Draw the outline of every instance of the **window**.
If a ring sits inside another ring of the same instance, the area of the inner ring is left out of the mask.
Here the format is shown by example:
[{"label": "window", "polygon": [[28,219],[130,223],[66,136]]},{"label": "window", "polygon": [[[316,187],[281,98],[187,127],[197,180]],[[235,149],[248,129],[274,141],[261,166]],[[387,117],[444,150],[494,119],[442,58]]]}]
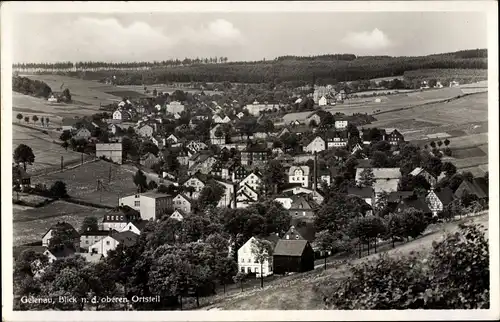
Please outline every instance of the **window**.
[{"label": "window", "polygon": [[106,245],[110,245],[110,241],[106,241]]},{"label": "window", "polygon": [[107,216],[107,220],[110,220],[110,216]]},{"label": "window", "polygon": [[290,237],[287,233],[286,238],[287,240],[291,238]]},{"label": "window", "polygon": [[84,242],[86,243],[84,244],[87,244],[88,246],[89,242],[88,240]]},{"label": "window", "polygon": [[125,218],[122,216],[120,216],[120,219],[123,220]]},{"label": "window", "polygon": [[247,260],[248,263],[251,263],[251,259],[249,257]]},{"label": "window", "polygon": [[295,237],[296,240],[299,240],[299,236],[297,234]]},{"label": "window", "polygon": [[241,272],[244,273],[245,273],[245,267],[241,267]]},{"label": "window", "polygon": [[139,207],[140,205],[140,201],[134,201],[134,205],[135,207]]}]

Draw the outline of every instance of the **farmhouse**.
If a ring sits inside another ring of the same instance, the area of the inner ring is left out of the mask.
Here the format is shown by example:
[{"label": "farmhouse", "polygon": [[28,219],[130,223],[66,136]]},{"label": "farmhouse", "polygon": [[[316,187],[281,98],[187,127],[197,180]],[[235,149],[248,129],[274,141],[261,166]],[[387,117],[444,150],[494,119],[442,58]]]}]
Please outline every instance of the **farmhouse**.
[{"label": "farmhouse", "polygon": [[170,102],[172,103],[166,105],[166,111],[171,114],[182,113],[185,109],[184,105],[177,101]]},{"label": "farmhouse", "polygon": [[424,169],[420,167],[417,167],[411,172],[409,174],[415,177],[417,176],[421,176],[425,178],[428,183],[432,186],[435,186],[437,182],[437,180],[434,176],[429,173]]},{"label": "farmhouse", "polygon": [[[261,270],[261,263],[258,262],[257,259],[252,250],[254,243],[258,240],[254,237],[251,237],[245,244],[238,249],[238,269],[240,272],[249,274],[254,273],[257,277],[261,277],[261,273],[264,277],[267,276],[272,275],[273,271],[273,263],[272,256],[268,256],[270,258],[262,263],[262,273]],[[276,238],[271,240],[278,239]]]},{"label": "farmhouse", "polygon": [[146,219],[147,220],[151,219],[155,220],[160,219],[163,214],[165,214],[168,209],[172,209],[172,199],[173,199],[170,195],[153,192],[146,192],[144,193],[136,194],[128,196],[123,197],[119,199],[120,206],[128,206],[133,209],[138,210],[142,219]]},{"label": "farmhouse", "polygon": [[397,145],[404,142],[404,136],[396,129],[385,135],[385,140],[389,142],[389,143],[393,145]]},{"label": "farmhouse", "polygon": [[488,198],[488,185],[484,178],[474,178],[472,181],[464,180],[462,182],[455,192],[455,198],[462,198],[465,194],[476,195],[478,198],[483,199]]},{"label": "farmhouse", "polygon": [[445,207],[452,202],[454,198],[453,191],[448,187],[443,189],[437,190],[431,190],[427,195],[425,199],[428,205],[434,216],[436,216],[443,211],[444,207]]},{"label": "farmhouse", "polygon": [[58,223],[50,227],[46,233],[42,236],[42,246],[49,247],[50,240],[53,236],[59,232],[66,234],[67,233],[72,237],[74,249],[78,250],[80,243],[80,236],[78,232],[76,231],[72,225],[66,222],[58,222]]},{"label": "farmhouse", "polygon": [[85,231],[81,232],[80,237],[80,248],[84,249],[88,249],[89,247],[110,234],[110,230],[93,230],[89,228]]},{"label": "farmhouse", "polygon": [[81,127],[81,128],[77,130],[77,131],[73,137],[75,140],[82,139],[88,140],[91,136],[92,136],[90,131],[85,127]]},{"label": "farmhouse", "polygon": [[[397,191],[398,185],[401,178],[401,173],[399,168],[372,168],[373,173],[375,181],[373,185],[374,190],[377,195],[381,192],[388,192]],[[356,170],[356,183],[359,185],[361,173],[367,168],[362,168],[358,167]]]},{"label": "farmhouse", "polygon": [[298,239],[299,240],[279,240],[276,245],[273,255],[273,270],[275,274],[285,275],[292,272],[306,272],[314,269],[314,251],[309,242],[310,241]]},{"label": "farmhouse", "polygon": [[126,231],[124,232],[113,232],[108,236],[100,240],[94,244],[89,247],[89,253],[104,255],[102,256],[107,257],[110,250],[115,250],[120,243],[127,247],[133,246],[137,241],[138,235],[130,231]]},{"label": "farmhouse", "polygon": [[104,157],[111,160],[112,161],[119,164],[122,164],[123,159],[122,158],[122,143],[97,143],[96,146],[96,157],[101,158],[99,157]]},{"label": "farmhouse", "polygon": [[319,136],[318,136],[312,140],[304,149],[305,152],[313,153],[317,153],[326,150],[326,143],[324,139]]}]

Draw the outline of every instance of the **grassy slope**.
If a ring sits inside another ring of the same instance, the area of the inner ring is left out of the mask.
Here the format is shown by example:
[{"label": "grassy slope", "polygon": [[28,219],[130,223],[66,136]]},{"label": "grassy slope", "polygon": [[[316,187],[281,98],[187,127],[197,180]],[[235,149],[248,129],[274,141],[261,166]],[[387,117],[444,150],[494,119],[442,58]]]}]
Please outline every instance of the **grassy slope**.
[{"label": "grassy slope", "polygon": [[[330,268],[325,271],[319,268],[312,272],[301,274],[284,278],[271,282],[263,289],[257,288],[243,292],[216,299],[213,304],[202,309],[231,310],[306,310],[323,309],[322,299],[317,296],[313,290],[313,286],[327,279],[332,279],[342,277],[347,273],[347,266],[342,263],[336,267]],[[447,224],[439,231],[387,251],[392,256],[398,256],[407,255],[414,251],[425,252],[431,249],[432,242],[443,238],[443,232],[454,232],[458,226],[456,222]],[[488,213],[464,220],[473,222],[483,224],[487,231],[488,219]],[[375,258],[379,255],[371,255],[361,259],[353,260],[353,264]]]}]

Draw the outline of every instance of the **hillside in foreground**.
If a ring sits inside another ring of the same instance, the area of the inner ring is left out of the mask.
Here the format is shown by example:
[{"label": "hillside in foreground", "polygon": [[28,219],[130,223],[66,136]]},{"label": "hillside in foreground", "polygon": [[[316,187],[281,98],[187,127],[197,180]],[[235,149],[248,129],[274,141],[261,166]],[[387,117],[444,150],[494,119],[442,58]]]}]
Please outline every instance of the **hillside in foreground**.
[{"label": "hillside in foreground", "polygon": [[[324,304],[321,296],[314,291],[314,287],[342,277],[348,274],[348,270],[349,266],[344,263],[340,263],[324,271],[321,265],[312,272],[287,277],[271,282],[262,289],[257,287],[242,293],[238,293],[226,297],[222,296],[214,300],[213,304],[203,308],[203,310],[311,310],[324,309]],[[444,233],[452,233],[458,230],[459,221],[443,225],[442,229],[390,250],[386,252],[389,256],[394,257],[409,255],[414,252],[427,253],[432,249],[432,243],[444,239]],[[488,212],[479,216],[465,219],[459,222],[469,222],[483,225],[487,237],[488,223]],[[351,264],[358,264],[376,258],[379,254],[376,254],[352,261]]]}]

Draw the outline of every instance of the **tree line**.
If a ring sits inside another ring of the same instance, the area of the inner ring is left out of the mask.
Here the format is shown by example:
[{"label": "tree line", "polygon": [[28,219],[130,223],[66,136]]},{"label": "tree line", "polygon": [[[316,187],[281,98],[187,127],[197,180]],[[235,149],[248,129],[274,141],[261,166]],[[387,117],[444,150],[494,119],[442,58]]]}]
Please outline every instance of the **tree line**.
[{"label": "tree line", "polygon": [[14,76],[12,79],[13,91],[21,93],[27,95],[31,95],[31,96],[48,98],[51,93],[52,93],[52,89],[45,82],[37,80],[33,80],[26,77]]}]

